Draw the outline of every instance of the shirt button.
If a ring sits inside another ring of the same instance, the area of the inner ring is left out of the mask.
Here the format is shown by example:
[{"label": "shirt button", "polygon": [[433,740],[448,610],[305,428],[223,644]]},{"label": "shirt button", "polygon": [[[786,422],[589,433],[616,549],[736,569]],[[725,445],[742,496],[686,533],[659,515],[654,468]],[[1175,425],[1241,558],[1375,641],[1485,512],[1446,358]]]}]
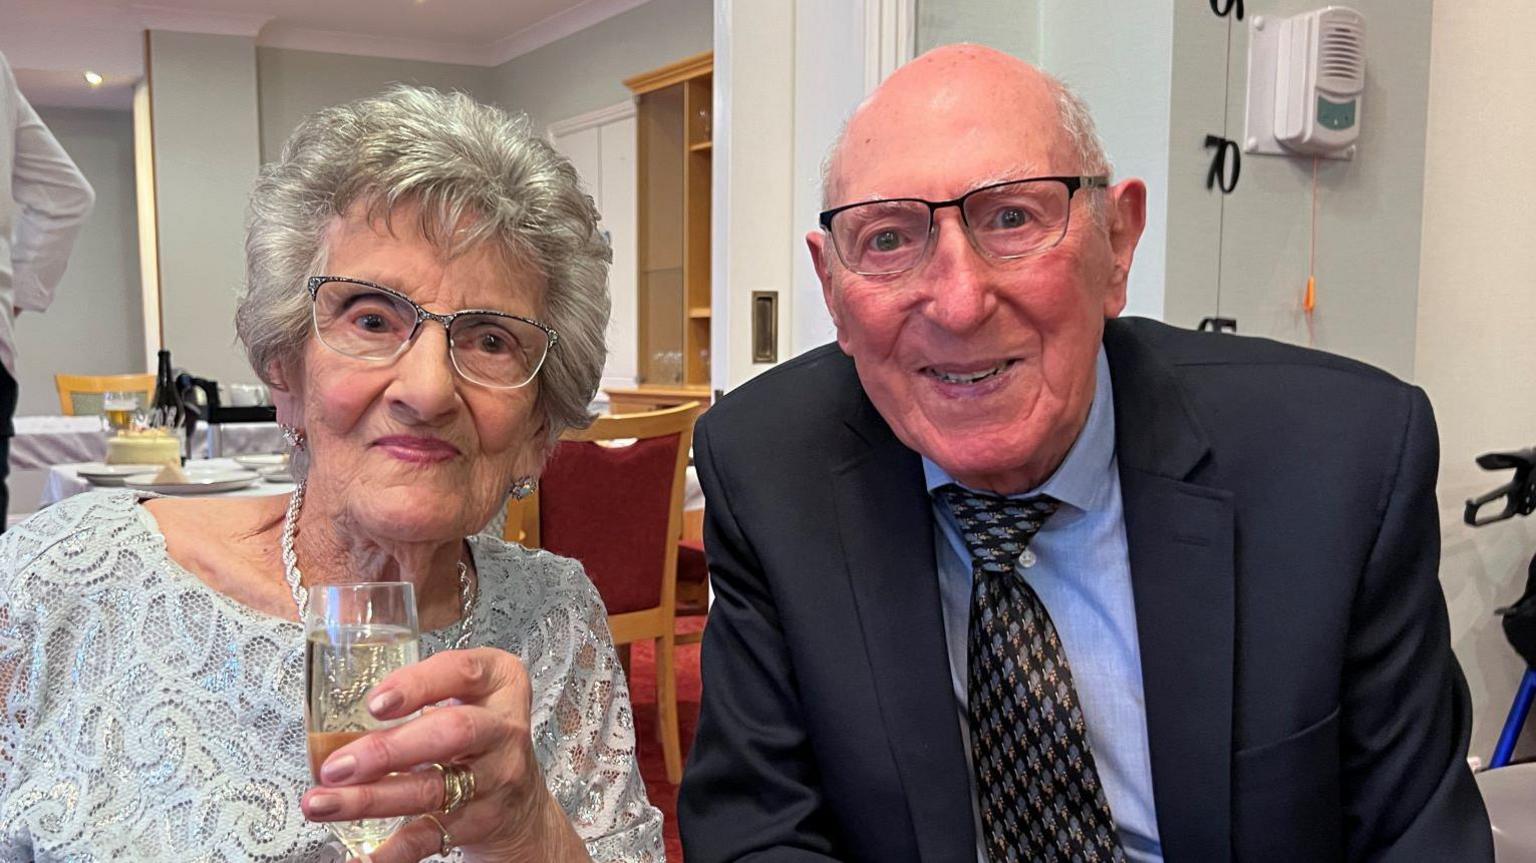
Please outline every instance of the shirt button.
[{"label": "shirt button", "polygon": [[1027,569],[1032,568],[1038,562],[1038,558],[1034,551],[1030,549],[1025,549],[1018,559],[1019,566]]}]

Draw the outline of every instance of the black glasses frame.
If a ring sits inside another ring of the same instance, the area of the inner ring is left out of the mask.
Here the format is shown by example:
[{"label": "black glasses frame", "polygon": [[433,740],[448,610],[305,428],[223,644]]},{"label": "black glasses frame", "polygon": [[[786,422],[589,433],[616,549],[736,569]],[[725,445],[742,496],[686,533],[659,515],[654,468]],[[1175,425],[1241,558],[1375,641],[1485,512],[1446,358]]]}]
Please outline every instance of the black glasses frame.
[{"label": "black glasses frame", "polygon": [[[999,256],[986,251],[973,238],[964,205],[972,196],[1007,186],[1039,182],[1058,182],[1067,188],[1069,209],[1067,222],[1063,226],[1063,238],[1070,223],[1070,202],[1079,189],[1100,189],[1109,187],[1109,177],[1105,175],[1086,176],[1053,176],[1029,177],[995,183],[973,189],[954,199],[935,202],[913,197],[878,199],[855,202],[823,211],[819,215],[819,225],[829,236],[840,261],[849,269],[862,275],[888,275],[906,271],[915,267],[926,257],[927,249],[931,247],[936,224],[937,210],[953,207],[958,208],[967,236],[973,247],[992,257],[1003,259],[1015,259],[1041,253],[1059,244],[1061,238],[1050,245],[1019,255]],[[920,203],[928,208],[928,234],[923,254],[918,257],[911,267],[882,273],[862,273],[848,264],[832,230],[832,224],[835,217],[842,212],[864,206],[902,202]]]},{"label": "black glasses frame", "polygon": [[319,323],[315,313],[318,291],[323,284],[330,282],[353,284],[373,289],[399,300],[415,309],[416,319],[411,331],[394,353],[386,357],[360,357],[335,349],[320,336],[320,341],[328,348],[344,355],[366,360],[389,361],[396,359],[413,343],[426,320],[438,321],[450,333],[453,322],[461,316],[472,315],[501,317],[519,321],[533,326],[545,333],[548,343],[540,362],[524,383],[511,386],[486,383],[464,373],[453,354],[451,338],[449,354],[452,363],[461,376],[478,384],[497,389],[516,389],[526,385],[536,378],[549,355],[559,342],[559,333],[541,321],[493,309],[465,309],[446,314],[432,313],[399,291],[365,280],[341,276],[320,275],[308,277],[307,290],[311,298],[312,323],[316,328],[317,338]]}]

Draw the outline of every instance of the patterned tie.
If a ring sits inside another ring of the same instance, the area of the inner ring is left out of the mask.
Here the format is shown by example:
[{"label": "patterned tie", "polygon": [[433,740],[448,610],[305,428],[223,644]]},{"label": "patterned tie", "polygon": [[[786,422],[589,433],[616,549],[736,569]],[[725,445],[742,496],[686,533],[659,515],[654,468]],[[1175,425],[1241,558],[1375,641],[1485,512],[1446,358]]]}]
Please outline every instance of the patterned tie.
[{"label": "patterned tie", "polygon": [[968,638],[968,718],[985,844],[991,861],[1049,861],[1059,863],[1126,861],[1096,768],[1066,655],[1050,616],[1035,591],[1015,571],[1015,562],[1034,560],[1027,546],[1060,503],[1044,495],[1018,501],[974,493],[948,484],[935,492],[950,507],[974,562]]}]

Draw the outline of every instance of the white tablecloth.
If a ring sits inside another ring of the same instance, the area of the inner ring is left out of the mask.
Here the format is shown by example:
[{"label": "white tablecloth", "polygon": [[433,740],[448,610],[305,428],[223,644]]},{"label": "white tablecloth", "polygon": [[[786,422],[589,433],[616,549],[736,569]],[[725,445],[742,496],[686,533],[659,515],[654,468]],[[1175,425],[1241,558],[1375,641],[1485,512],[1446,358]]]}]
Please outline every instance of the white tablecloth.
[{"label": "white tablecloth", "polygon": [[[23,416],[14,418],[15,434],[11,441],[9,462],[12,471],[46,469],[59,465],[99,461],[105,458],[106,439],[99,416]],[[221,425],[222,455],[278,452],[282,449],[281,435],[275,423],[240,423]],[[194,434],[192,451],[199,454],[206,451],[207,426],[200,424]]]},{"label": "white tablecloth", "polygon": [[[38,506],[42,508],[71,496],[100,488],[79,477],[78,469],[89,461],[76,463],[55,465],[50,469]],[[289,494],[295,486],[291,483],[275,483],[261,480],[248,487],[199,497],[244,497]],[[244,469],[229,457],[209,460],[198,459],[189,461],[188,466],[205,466],[212,468],[239,470]]]},{"label": "white tablecloth", "polygon": [[104,458],[105,446],[101,417],[95,416],[20,416],[13,419],[15,434],[10,443],[9,459],[11,470],[45,469],[56,464],[97,460]]}]

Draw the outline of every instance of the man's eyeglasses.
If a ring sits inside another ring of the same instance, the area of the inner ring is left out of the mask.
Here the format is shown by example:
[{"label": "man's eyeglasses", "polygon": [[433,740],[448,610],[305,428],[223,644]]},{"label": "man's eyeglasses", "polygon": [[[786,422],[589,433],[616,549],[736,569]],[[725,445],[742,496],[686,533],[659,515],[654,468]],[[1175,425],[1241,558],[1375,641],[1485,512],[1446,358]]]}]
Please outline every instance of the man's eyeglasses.
[{"label": "man's eyeglasses", "polygon": [[535,377],[558,339],[556,331],[538,321],[494,310],[464,310],[444,315],[432,313],[394,290],[362,280],[336,276],[312,276],[306,285],[312,298],[312,318],[317,337],[327,348],[349,357],[386,362],[400,356],[414,340],[425,320],[437,321],[447,329],[451,362],[463,378],[488,387],[508,389],[525,386]]},{"label": "man's eyeglasses", "polygon": [[865,276],[889,275],[912,269],[924,259],[935,234],[934,214],[941,208],[958,207],[966,234],[977,251],[996,259],[1013,259],[1041,253],[1057,245],[1067,233],[1072,197],[1080,188],[1106,188],[1107,176],[1054,176],[1008,181],[977,188],[954,200],[932,202],[914,197],[860,202],[821,212],[819,225],[827,231],[840,261],[849,270]]}]

